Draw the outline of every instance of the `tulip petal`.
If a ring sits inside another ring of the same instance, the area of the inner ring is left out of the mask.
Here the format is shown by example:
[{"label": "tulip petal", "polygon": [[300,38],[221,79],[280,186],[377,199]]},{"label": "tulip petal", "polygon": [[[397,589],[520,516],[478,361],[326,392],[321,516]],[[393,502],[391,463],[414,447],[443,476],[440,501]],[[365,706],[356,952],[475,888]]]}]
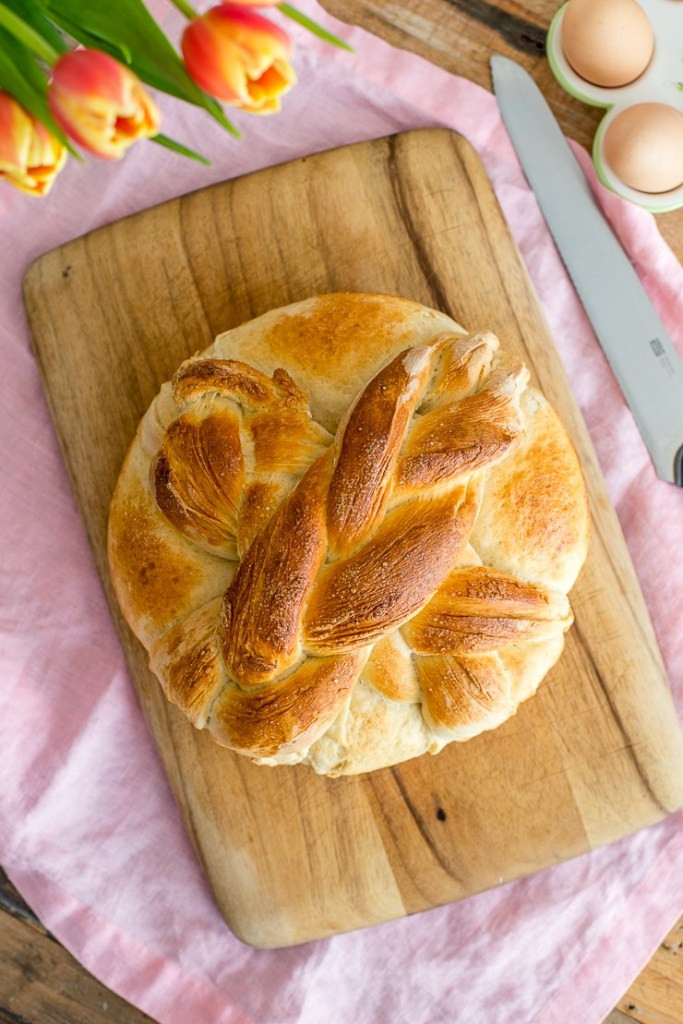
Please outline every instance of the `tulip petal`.
[{"label": "tulip petal", "polygon": [[159,132],[160,115],[156,104],[130,70],[106,54],[93,50],[84,49],[70,52],[59,59],[53,70],[48,96],[51,109],[56,120],[79,145],[95,155],[108,159],[119,159],[137,139],[153,136]]},{"label": "tulip petal", "polygon": [[31,122],[29,117],[18,104],[7,93],[1,93],[0,98],[0,173],[7,174],[21,173],[27,166],[31,131]]},{"label": "tulip petal", "polygon": [[277,60],[256,79],[248,78],[247,82],[250,104],[244,108],[254,113],[267,113],[276,111],[280,109],[280,102],[279,97],[296,82],[296,78],[288,62]]},{"label": "tulip petal", "polygon": [[66,148],[39,122],[33,118],[8,94],[0,92],[0,177],[28,194],[46,195],[67,158]]},{"label": "tulip petal", "polygon": [[288,59],[292,46],[290,38],[285,31],[252,11],[232,3],[227,3],[211,10],[189,24],[182,38],[182,50],[188,71],[197,83],[206,91],[232,105],[252,112],[269,113],[279,109],[279,98],[297,81]]}]

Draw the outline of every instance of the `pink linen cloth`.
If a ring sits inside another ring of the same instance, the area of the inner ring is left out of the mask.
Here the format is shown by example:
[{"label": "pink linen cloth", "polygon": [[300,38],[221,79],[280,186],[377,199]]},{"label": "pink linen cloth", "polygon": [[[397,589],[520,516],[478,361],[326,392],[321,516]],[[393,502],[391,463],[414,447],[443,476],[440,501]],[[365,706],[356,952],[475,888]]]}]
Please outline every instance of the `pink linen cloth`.
[{"label": "pink linen cloth", "polygon": [[[678,814],[636,835],[525,880],[401,921],[282,951],[255,951],[241,944],[223,924],[195,858],[135,698],[70,490],[43,396],[21,305],[20,284],[28,262],[47,249],[108,221],[209,183],[341,144],[424,126],[447,126],[464,134],[478,150],[527,264],[591,434],[641,582],[680,709],[683,705],[683,561],[683,494],[656,478],[637,430],[582,311],[506,136],[493,96],[481,88],[330,18],[311,0],[302,0],[301,7],[353,43],[354,56],[333,49],[296,29],[299,82],[276,119],[237,117],[245,139],[235,143],[198,111],[163,100],[167,132],[208,154],[215,163],[209,171],[146,143],[136,147],[122,164],[69,162],[49,199],[39,202],[0,188],[0,279],[2,283],[0,414],[2,485],[0,492],[0,758],[0,858],[10,877],[50,930],[97,978],[164,1024],[409,1024],[509,1024],[563,1024],[568,1020],[600,1024],[683,909],[683,818]],[[683,271],[660,237],[652,217],[607,193],[595,182],[587,155],[576,148],[582,164],[679,350],[683,351]],[[181,21],[158,1],[154,10],[176,36]]]}]

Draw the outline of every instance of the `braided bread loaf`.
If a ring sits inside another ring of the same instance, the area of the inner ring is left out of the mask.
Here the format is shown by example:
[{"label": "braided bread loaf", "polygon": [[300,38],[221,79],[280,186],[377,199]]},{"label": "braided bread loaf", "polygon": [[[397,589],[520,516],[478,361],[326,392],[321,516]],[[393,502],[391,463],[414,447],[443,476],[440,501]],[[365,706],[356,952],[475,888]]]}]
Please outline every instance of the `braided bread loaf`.
[{"label": "braided bread loaf", "polygon": [[218,742],[265,764],[306,762],[322,774],[356,773],[396,763],[499,726],[530,695],[559,656],[572,615],[566,595],[585,558],[588,530],[587,501],[578,459],[559,422],[519,361],[505,356],[490,332],[469,336],[447,316],[403,300],[375,294],[325,295],[267,314],[221,336],[205,354],[184,363],[147,410],[124,464],[110,512],[109,553],[112,578],[124,615],[145,647],[166,694],[198,728],[207,728]]}]

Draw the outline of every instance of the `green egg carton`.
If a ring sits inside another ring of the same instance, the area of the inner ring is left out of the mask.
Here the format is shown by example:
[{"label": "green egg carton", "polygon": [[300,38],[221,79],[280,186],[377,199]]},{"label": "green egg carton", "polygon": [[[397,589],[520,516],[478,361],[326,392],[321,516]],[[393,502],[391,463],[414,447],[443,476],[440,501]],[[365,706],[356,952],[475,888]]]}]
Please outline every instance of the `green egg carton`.
[{"label": "green egg carton", "polygon": [[663,213],[683,207],[683,185],[664,193],[651,194],[633,189],[620,180],[611,169],[604,156],[604,141],[605,133],[616,116],[624,110],[636,104],[650,102],[667,104],[683,113],[683,0],[637,0],[648,18],[654,33],[654,53],[645,71],[634,81],[624,86],[611,88],[594,85],[579,76],[568,63],[564,55],[562,43],[562,26],[568,2],[557,12],[550,26],[547,39],[547,54],[552,72],[562,87],[569,93],[586,104],[603,108],[607,111],[600,123],[594,139],[592,155],[597,174],[604,185],[617,194],[654,213]]}]

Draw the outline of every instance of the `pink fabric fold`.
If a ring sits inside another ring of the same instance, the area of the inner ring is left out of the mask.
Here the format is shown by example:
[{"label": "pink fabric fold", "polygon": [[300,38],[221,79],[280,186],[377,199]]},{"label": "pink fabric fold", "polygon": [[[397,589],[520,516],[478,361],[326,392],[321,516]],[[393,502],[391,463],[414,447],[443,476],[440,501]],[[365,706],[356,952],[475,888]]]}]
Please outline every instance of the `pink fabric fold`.
[{"label": "pink fabric fold", "polygon": [[[683,706],[683,561],[683,494],[657,479],[628,409],[590,329],[505,134],[494,98],[482,88],[331,18],[311,0],[299,6],[353,43],[353,56],[333,49],[296,28],[298,84],[275,119],[236,116],[245,139],[236,143],[199,112],[162,99],[166,132],[207,154],[215,162],[209,171],[149,144],[137,145],[122,164],[69,163],[48,200],[39,202],[0,188],[0,277],[4,304],[0,325],[4,372],[0,376],[0,574],[0,858],[12,880],[51,931],[102,981],[163,1024],[321,1024],[424,1024],[601,1023],[683,909],[683,818],[680,813],[634,836],[525,880],[401,921],[284,951],[255,951],[241,944],[224,925],[199,869],[138,707],[72,497],[43,396],[21,306],[20,281],[29,262],[45,250],[108,221],[218,180],[353,141],[424,126],[446,126],[465,134],[480,154],[534,282],[564,365],[588,425],[644,591],[680,711]],[[683,352],[683,272],[649,214],[628,205],[597,185],[587,154],[575,147],[592,185],[678,348]],[[173,36],[179,34],[180,18],[157,0],[153,7]]]}]

